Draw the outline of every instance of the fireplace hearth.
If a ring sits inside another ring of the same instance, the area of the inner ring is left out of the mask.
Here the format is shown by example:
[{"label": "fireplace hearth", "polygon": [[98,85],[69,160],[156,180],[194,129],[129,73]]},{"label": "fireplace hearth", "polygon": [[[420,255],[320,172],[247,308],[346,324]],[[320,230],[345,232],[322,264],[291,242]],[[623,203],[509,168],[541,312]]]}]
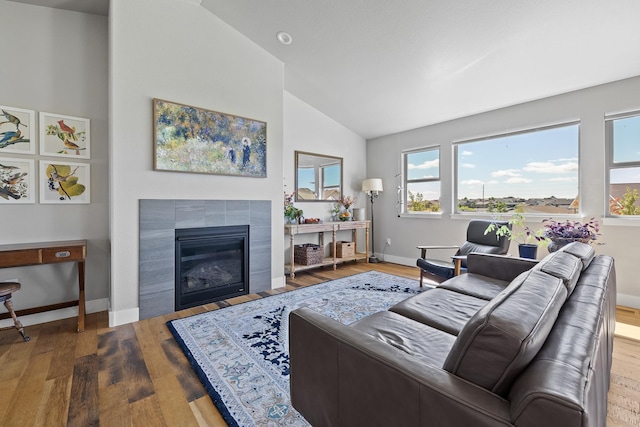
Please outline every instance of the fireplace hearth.
[{"label": "fireplace hearth", "polygon": [[238,226],[226,226],[180,229],[175,229],[175,307],[176,311],[249,293],[249,225]]}]

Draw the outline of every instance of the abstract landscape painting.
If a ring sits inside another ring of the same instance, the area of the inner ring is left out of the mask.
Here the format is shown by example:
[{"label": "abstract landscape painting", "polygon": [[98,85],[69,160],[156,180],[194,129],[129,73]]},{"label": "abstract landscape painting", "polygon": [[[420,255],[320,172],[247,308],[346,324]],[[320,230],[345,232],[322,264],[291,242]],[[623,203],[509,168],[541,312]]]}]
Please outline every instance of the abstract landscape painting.
[{"label": "abstract landscape painting", "polygon": [[266,166],[267,126],[265,122],[157,99],[153,99],[154,119],[154,170],[243,176],[250,177],[266,177]]},{"label": "abstract landscape painting", "polygon": [[33,140],[35,121],[35,112],[31,110],[27,110],[13,107],[4,106],[0,106],[0,152],[24,154],[35,154],[35,143]]},{"label": "abstract landscape painting", "polygon": [[0,204],[34,203],[35,180],[34,161],[30,159],[10,158],[0,158]]}]

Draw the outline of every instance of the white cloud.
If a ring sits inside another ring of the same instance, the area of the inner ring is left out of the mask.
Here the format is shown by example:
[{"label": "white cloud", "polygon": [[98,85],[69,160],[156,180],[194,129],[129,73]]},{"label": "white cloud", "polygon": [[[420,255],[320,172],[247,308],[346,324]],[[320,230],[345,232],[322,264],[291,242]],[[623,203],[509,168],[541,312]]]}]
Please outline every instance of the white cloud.
[{"label": "white cloud", "polygon": [[416,165],[409,164],[407,168],[411,170],[420,169],[428,169],[435,168],[439,167],[439,159],[435,159],[433,160],[424,162],[424,163]]},{"label": "white cloud", "polygon": [[472,169],[476,167],[476,165],[475,164],[465,163],[461,165],[463,168],[467,168]]},{"label": "white cloud", "polygon": [[532,180],[527,178],[519,177],[514,177],[507,179],[505,182],[509,184],[529,183],[533,181]]},{"label": "white cloud", "polygon": [[545,162],[532,162],[527,164],[523,169],[529,172],[542,173],[567,173],[574,172],[578,170],[578,163],[572,159],[568,159],[562,163],[555,163],[551,161]]},{"label": "white cloud", "polygon": [[577,182],[577,177],[553,177],[555,178],[550,178],[545,181],[562,182]]},{"label": "white cloud", "polygon": [[473,152],[472,151],[464,150],[462,152],[462,156],[469,156],[473,155]]},{"label": "white cloud", "polygon": [[483,184],[483,181],[479,180],[478,180],[472,179],[474,180],[466,180],[461,182],[462,184],[469,185],[479,185]]},{"label": "white cloud", "polygon": [[488,185],[495,185],[500,183],[500,181],[496,180],[491,180],[486,183]]},{"label": "white cloud", "polygon": [[509,169],[505,170],[500,170],[492,172],[491,171],[491,176],[494,177],[502,177],[506,176],[513,177],[517,177],[521,176],[521,175],[518,170],[519,169]]}]

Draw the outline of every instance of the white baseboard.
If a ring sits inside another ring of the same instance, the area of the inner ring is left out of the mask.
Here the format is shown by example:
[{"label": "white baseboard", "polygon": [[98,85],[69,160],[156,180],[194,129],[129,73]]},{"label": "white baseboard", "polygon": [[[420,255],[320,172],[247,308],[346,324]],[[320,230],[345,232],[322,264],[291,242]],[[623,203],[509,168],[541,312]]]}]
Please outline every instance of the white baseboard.
[{"label": "white baseboard", "polygon": [[113,327],[129,323],[135,322],[139,320],[139,309],[137,306],[136,308],[116,311],[109,310],[109,327]]},{"label": "white baseboard", "polygon": [[280,277],[272,278],[271,289],[275,289],[280,288],[286,286],[286,276],[282,276]]},{"label": "white baseboard", "polygon": [[[70,307],[66,308],[27,315],[18,317],[24,327],[49,322],[78,316],[78,307]],[[93,313],[101,311],[106,311],[108,306],[108,298],[86,301],[86,313]],[[14,325],[13,321],[12,318],[0,320],[0,328],[12,327]]]},{"label": "white baseboard", "polygon": [[616,304],[620,306],[624,306],[633,308],[640,309],[640,297],[631,295],[622,294],[618,293],[617,296],[617,300]]},{"label": "white baseboard", "polygon": [[388,262],[407,266],[414,267],[416,266],[416,261],[418,257],[412,258],[399,257],[397,256],[386,254],[385,256],[379,253],[375,255],[379,258],[377,259]]}]

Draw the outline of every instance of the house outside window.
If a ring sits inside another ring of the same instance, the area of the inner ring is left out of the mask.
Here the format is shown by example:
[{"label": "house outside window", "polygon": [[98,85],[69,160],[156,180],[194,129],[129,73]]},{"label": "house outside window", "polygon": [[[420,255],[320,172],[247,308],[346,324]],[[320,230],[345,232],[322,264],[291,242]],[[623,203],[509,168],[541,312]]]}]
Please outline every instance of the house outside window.
[{"label": "house outside window", "polygon": [[440,182],[440,147],[427,147],[403,152],[404,176],[404,193],[402,196],[404,200],[404,213],[411,214],[423,214],[438,213],[441,211],[440,204],[441,187]]},{"label": "house outside window", "polygon": [[455,212],[490,212],[505,213],[517,210],[530,215],[570,215],[577,214],[579,209],[579,122],[563,124],[462,141],[454,143],[455,168]]},{"label": "house outside window", "polygon": [[609,190],[607,194],[608,216],[640,217],[640,112],[634,112],[609,116],[605,117],[605,123],[608,171],[607,176],[607,185]]}]

